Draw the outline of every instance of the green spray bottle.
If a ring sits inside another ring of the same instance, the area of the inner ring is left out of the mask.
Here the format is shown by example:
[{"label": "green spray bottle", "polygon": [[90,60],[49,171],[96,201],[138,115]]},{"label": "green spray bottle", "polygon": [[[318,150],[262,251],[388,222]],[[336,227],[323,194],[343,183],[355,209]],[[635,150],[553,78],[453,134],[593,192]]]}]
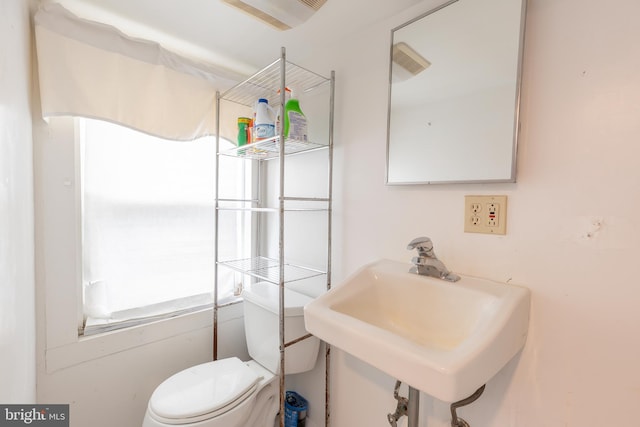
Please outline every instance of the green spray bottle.
[{"label": "green spray bottle", "polygon": [[291,97],[285,104],[284,111],[283,132],[285,139],[294,139],[299,141],[308,142],[307,125],[307,119],[300,107],[298,99],[294,98],[295,93],[292,91]]}]

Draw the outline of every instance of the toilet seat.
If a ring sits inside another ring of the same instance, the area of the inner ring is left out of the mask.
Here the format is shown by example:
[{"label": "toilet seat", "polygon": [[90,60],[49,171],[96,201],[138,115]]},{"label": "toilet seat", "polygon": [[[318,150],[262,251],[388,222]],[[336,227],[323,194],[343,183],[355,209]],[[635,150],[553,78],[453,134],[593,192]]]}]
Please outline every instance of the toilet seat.
[{"label": "toilet seat", "polygon": [[194,423],[210,419],[221,415],[236,408],[254,395],[261,377],[245,363],[238,358],[232,357],[198,365],[177,373],[166,380],[154,391],[149,403],[149,411],[151,416],[161,423],[174,425]]}]

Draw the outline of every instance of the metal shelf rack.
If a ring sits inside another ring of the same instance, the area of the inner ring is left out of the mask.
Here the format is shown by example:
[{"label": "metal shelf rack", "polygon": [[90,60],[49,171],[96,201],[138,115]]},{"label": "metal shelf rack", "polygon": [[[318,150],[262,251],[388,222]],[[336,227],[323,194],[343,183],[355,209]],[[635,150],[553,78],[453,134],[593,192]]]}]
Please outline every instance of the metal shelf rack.
[{"label": "metal shelf rack", "polygon": [[[256,142],[247,145],[226,150],[219,154],[233,157],[242,156],[248,159],[267,160],[278,158],[280,154],[280,136],[270,138]],[[302,141],[294,139],[286,139],[284,146],[285,156],[310,151],[327,148],[327,145],[308,141]]]},{"label": "metal shelf rack", "polygon": [[279,284],[281,268],[284,268],[284,281],[287,283],[306,279],[326,274],[326,272],[310,268],[287,263],[281,267],[279,260],[261,256],[257,257],[226,261],[220,261],[219,264],[227,267],[233,270],[249,275],[258,279],[276,284]]},{"label": "metal shelf rack", "polygon": [[[279,286],[280,370],[280,427],[284,427],[285,411],[285,348],[309,337],[308,334],[285,343],[284,318],[284,294],[285,284],[321,276],[326,277],[326,290],[331,289],[331,235],[334,103],[335,75],[333,70],[328,78],[287,61],[285,48],[282,48],[280,58],[224,93],[217,93],[217,134],[220,134],[220,113],[223,103],[229,102],[252,108],[257,98],[267,98],[271,107],[280,109],[280,117],[284,117],[285,87],[293,87],[302,94],[328,87],[328,133],[318,140],[304,141],[287,139],[281,134],[271,138],[223,151],[220,150],[220,136],[216,140],[216,204],[215,217],[216,239],[215,245],[214,326],[214,359],[217,359],[218,349],[217,335],[218,325],[218,270],[222,268],[241,273],[257,280],[266,281]],[[257,214],[278,215],[278,257],[273,257],[257,255],[249,258],[220,260],[218,255],[220,218],[221,211],[243,211]],[[220,157],[233,157],[241,161],[257,162],[259,171],[263,161],[279,160],[277,207],[263,206],[259,195],[251,199],[220,199],[219,177]],[[285,260],[284,245],[285,212],[326,212],[327,238],[326,268],[322,270],[294,264]],[[328,150],[328,170],[327,197],[293,197],[285,195],[285,159],[291,156],[324,149]],[[330,346],[325,343],[325,427],[329,426],[330,413],[329,392]]]}]

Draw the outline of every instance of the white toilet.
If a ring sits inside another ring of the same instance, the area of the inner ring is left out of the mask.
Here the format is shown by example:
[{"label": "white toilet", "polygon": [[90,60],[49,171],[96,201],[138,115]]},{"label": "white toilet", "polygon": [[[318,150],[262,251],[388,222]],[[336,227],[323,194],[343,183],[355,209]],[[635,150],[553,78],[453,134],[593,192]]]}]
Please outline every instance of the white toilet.
[{"label": "white toilet", "polygon": [[[276,285],[261,282],[252,285],[243,291],[244,305],[245,334],[249,353],[253,359],[246,363],[235,357],[209,362],[189,368],[173,375],[158,386],[150,398],[142,427],[165,427],[178,425],[184,427],[272,427],[279,408],[279,382],[278,378],[280,357],[279,348],[279,290]],[[311,337],[287,347],[285,357],[285,374],[291,374],[308,371],[314,367],[318,355],[319,341],[316,337]],[[286,288],[285,293],[285,342],[305,335],[303,308],[312,299]]]}]

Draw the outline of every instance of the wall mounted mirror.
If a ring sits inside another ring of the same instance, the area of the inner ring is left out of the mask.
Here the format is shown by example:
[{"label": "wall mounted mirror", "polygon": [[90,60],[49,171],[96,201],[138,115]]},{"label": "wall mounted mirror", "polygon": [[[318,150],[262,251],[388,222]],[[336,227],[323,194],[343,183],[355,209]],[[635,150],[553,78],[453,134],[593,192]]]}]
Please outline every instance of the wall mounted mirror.
[{"label": "wall mounted mirror", "polygon": [[387,158],[387,184],[416,184],[486,182],[515,182],[520,77],[526,0],[453,0],[392,30],[391,46]]}]

